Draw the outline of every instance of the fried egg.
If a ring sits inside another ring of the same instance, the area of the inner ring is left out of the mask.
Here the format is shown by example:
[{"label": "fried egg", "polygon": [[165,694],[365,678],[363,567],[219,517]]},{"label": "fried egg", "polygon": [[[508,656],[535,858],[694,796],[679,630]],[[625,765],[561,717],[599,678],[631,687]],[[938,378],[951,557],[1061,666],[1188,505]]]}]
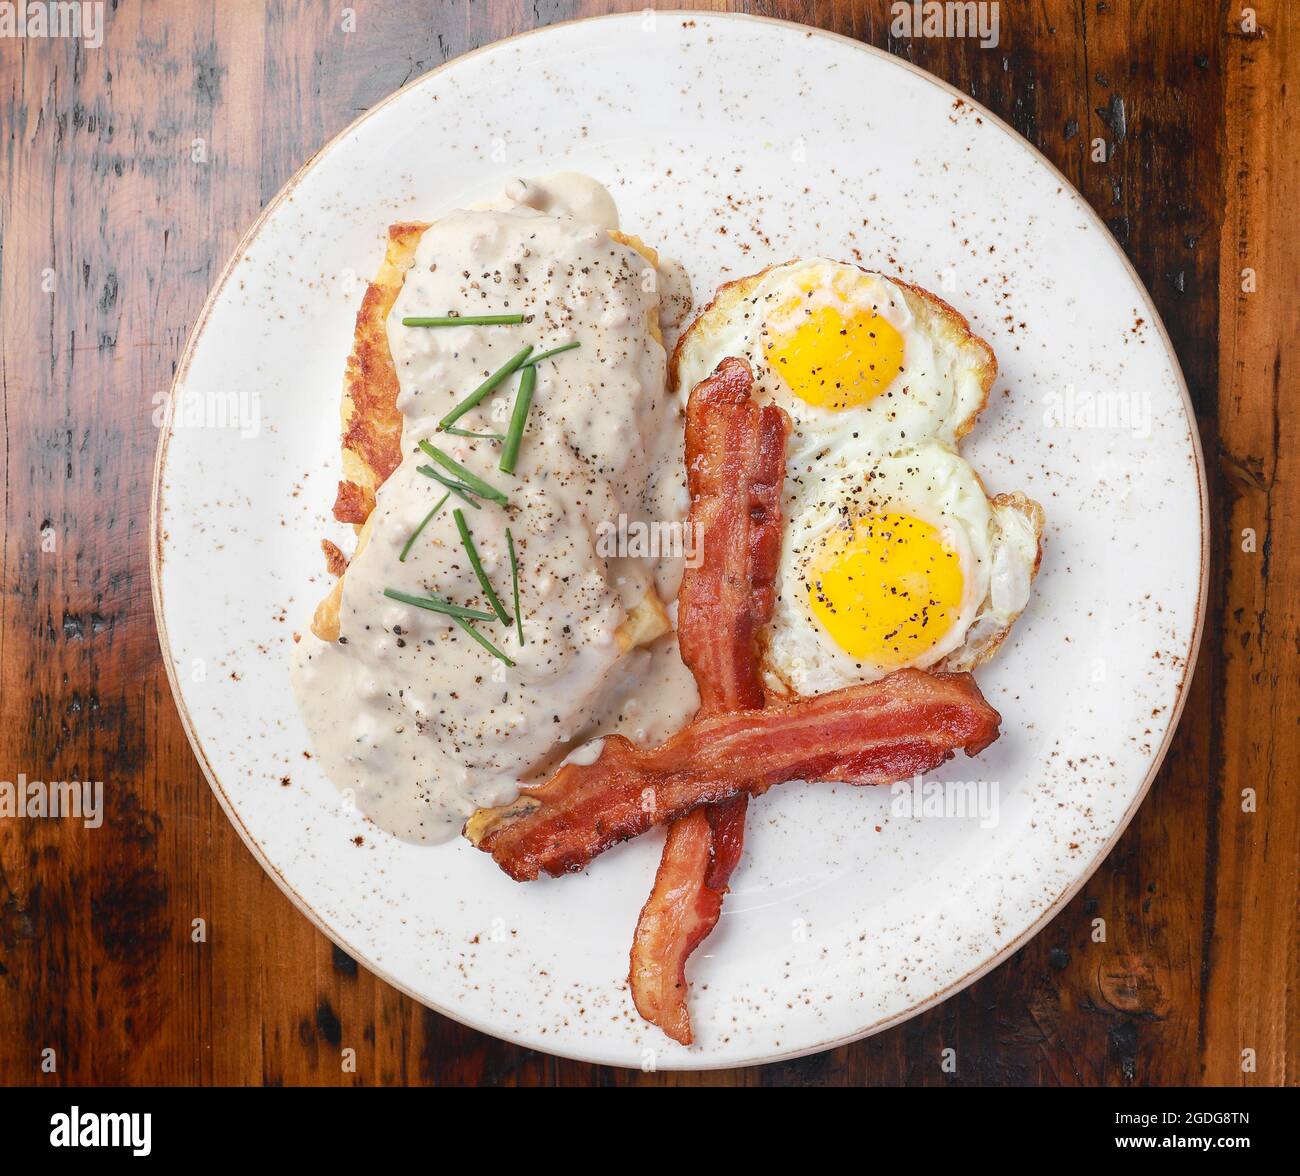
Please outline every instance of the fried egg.
[{"label": "fried egg", "polygon": [[897,454],[874,457],[864,450],[842,452],[834,464],[811,463],[789,470],[786,491],[786,531],[774,614],[768,630],[763,666],[770,687],[808,696],[878,678],[902,667],[968,669],[987,659],[1025,606],[1039,557],[1040,507],[1021,496],[988,497],[969,463],[937,441],[929,441]]},{"label": "fried egg", "polygon": [[956,447],[984,406],[996,372],[994,353],[955,310],[927,291],[851,265],[819,258],[783,264],[725,286],[682,337],[673,360],[675,387],[683,397],[727,355],[750,362],[759,399],[780,404],[792,419],[783,502],[785,533],[774,615],[763,637],[763,671],[772,690],[810,695],[874,680],[900,668],[971,669],[991,656],[1025,606],[1040,557],[1042,508],[1021,494],[991,496]]},{"label": "fried egg", "polygon": [[726,356],[744,357],[753,369],[757,393],[782,405],[793,420],[792,453],[836,435],[866,441],[874,452],[890,452],[930,438],[952,446],[969,430],[985,402],[996,372],[996,361],[989,346],[971,332],[965,319],[933,294],[858,267],[821,258],[788,263],[724,286],[679,342],[673,362],[676,381],[683,397]]}]

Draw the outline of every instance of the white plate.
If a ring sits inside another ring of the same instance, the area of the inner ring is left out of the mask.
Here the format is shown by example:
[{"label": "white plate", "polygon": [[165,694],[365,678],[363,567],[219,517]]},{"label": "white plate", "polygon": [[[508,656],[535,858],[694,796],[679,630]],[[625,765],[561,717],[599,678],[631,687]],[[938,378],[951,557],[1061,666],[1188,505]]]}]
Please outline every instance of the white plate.
[{"label": "white plate", "polygon": [[[1148,786],[1179,714],[1199,635],[1205,566],[1203,467],[1184,383],[1150,299],[1097,217],[1049,164],[989,113],[901,61],[843,38],[783,23],[731,16],[638,13],[552,27],[477,51],[421,79],[373,110],[320,153],[271,204],[247,236],[205,308],[180,370],[156,473],[154,586],[162,641],[181,715],[212,787],[255,855],[303,911],[350,954],[418,1000],[480,1030],[557,1054],[620,1065],[692,1068],[752,1063],[821,1049],[879,1030],[953,993],[1023,944],[1084,881],[1124,828]],[[338,473],[337,398],[362,281],[377,268],[389,220],[433,216],[520,174],[586,170],[613,189],[626,227],[685,262],[700,296],[722,281],[799,254],[833,254],[897,273],[947,296],[994,345],[1003,368],[988,409],[966,447],[992,492],[1024,488],[1048,510],[1046,555],[1030,609],[979,681],[1004,716],[1004,737],[978,760],[955,759],[939,778],[998,782],[999,821],[892,816],[890,791],[813,785],[776,789],[752,807],[748,846],[720,927],[691,964],[695,1048],[676,1047],[633,1015],[625,984],[629,939],[662,843],[650,836],[602,856],[585,875],[518,886],[465,843],[427,849],[396,842],[350,811],[304,753],[308,742],[287,683],[289,641],[326,587],[318,539],[345,533],[327,517]],[[1085,408],[1104,393],[1110,424],[1089,426]],[[243,399],[243,427],[221,427],[220,408]]]}]

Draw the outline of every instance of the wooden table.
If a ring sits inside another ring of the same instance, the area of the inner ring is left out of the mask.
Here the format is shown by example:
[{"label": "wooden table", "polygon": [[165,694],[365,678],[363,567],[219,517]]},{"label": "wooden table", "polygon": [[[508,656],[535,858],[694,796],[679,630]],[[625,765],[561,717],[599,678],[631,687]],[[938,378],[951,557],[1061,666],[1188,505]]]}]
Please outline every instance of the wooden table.
[{"label": "wooden table", "polygon": [[[265,877],[222,814],[196,766],[169,694],[154,633],[147,558],[149,485],[157,431],[151,420],[211,283],[258,210],[323,143],[393,89],[462,52],[534,25],[635,4],[358,1],[352,33],[335,3],[123,3],[107,6],[102,49],[63,40],[0,41],[0,406],[4,508],[0,565],[0,780],[47,772],[109,781],[109,819],[99,835],[68,822],[0,820],[0,1083],[293,1083],[692,1084],[705,1078],[623,1072],[554,1059],[485,1038],[420,1007],[334,949]],[[789,1063],[705,1077],[734,1084],[998,1084],[1295,1083],[1300,1075],[1299,915],[1300,538],[1297,265],[1300,261],[1300,3],[1255,0],[1258,27],[1244,29],[1236,0],[1003,0],[997,49],[966,39],[894,38],[886,0],[768,1],[742,7],[839,30],[907,58],[986,103],[1057,164],[1106,220],[1152,292],[1180,356],[1199,418],[1212,496],[1213,570],[1204,643],[1182,726],[1148,799],[1114,852],[1068,908],[1013,960],[937,1009],[863,1043]],[[356,1074],[341,1072],[339,1043],[358,1048]],[[945,1046],[963,1059],[956,1076],[939,1069]],[[194,918],[207,920],[208,942],[190,941]],[[1107,942],[1091,942],[1093,918],[1106,918]],[[1092,162],[1096,138],[1107,141],[1106,163]],[[53,1049],[56,1072],[42,1072],[42,1051]]]}]

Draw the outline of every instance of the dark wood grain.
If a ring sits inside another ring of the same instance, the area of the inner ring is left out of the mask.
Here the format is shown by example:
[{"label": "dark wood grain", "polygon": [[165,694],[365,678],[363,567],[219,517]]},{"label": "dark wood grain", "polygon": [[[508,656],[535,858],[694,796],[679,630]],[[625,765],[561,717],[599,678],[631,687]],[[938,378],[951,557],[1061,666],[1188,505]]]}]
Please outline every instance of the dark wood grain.
[{"label": "dark wood grain", "polygon": [[[0,471],[5,492],[0,564],[0,777],[104,778],[110,815],[99,832],[58,821],[0,821],[0,1083],[978,1084],[1288,1083],[1300,1073],[1297,954],[1300,736],[1300,497],[1297,493],[1296,303],[1300,4],[1257,0],[1258,30],[1241,29],[1239,6],[1207,0],[1003,0],[997,49],[958,39],[893,39],[885,0],[749,3],[747,10],[826,26],[897,53],[986,103],[1059,166],[1106,220],[1151,291],[1185,367],[1210,467],[1215,556],[1205,642],[1185,717],[1150,797],[1104,866],[1051,925],[1015,957],[956,998],[884,1035],[800,1061],[706,1077],[631,1073],[567,1062],[499,1043],[420,1008],[341,954],[287,902],[246,851],[204,784],[170,700],[153,629],[146,553],[154,394],[166,389],[209,286],[256,212],[323,142],[396,87],[468,49],[559,18],[647,6],[643,3],[356,3],[356,31],[344,34],[332,3],[109,3],[104,47],[90,51],[68,41],[0,41]],[[939,1069],[945,1047],[957,1049],[957,1073]],[[356,1074],[342,1071],[341,1048],[357,1050]],[[1258,812],[1242,812],[1242,788],[1255,789]],[[1240,290],[1244,268],[1259,274],[1255,293]],[[1092,162],[1093,139],[1107,141],[1106,163]],[[197,918],[207,921],[207,943],[190,941]],[[41,1072],[43,1049],[55,1050],[57,1071]]]}]

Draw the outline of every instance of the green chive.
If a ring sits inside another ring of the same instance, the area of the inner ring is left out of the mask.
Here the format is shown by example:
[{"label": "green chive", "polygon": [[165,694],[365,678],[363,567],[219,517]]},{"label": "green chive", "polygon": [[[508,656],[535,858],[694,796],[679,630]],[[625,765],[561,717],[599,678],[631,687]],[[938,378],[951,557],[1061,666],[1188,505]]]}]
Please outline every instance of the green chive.
[{"label": "green chive", "polygon": [[416,471],[435,480],[475,509],[481,509],[480,504],[470,496],[469,487],[448,478],[427,466],[419,466]]},{"label": "green chive", "polygon": [[493,614],[456,605],[439,597],[420,597],[385,588],[384,595],[392,599],[431,611],[446,614],[459,621],[463,618],[490,621],[494,619]]},{"label": "green chive", "polygon": [[439,428],[444,430],[477,405],[502,382],[519,368],[533,351],[530,345],[521,350],[496,371],[489,375],[483,383],[455,406],[439,421]]},{"label": "green chive", "polygon": [[528,359],[520,366],[527,367],[534,366],[542,361],[581,346],[580,341],[574,341],[539,354]]},{"label": "green chive", "polygon": [[419,445],[422,450],[441,465],[450,473],[460,479],[461,483],[472,493],[504,506],[509,504],[506,495],[483,480],[442,451],[433,446],[426,440],[420,440]]},{"label": "green chive", "polygon": [[535,367],[525,367],[522,373],[508,430],[503,446],[498,468],[504,472],[513,474],[523,433],[526,423],[536,385],[537,371]]},{"label": "green chive", "polygon": [[437,316],[433,317],[411,316],[402,318],[402,325],[409,327],[439,327],[469,325],[516,325],[525,322],[525,316],[521,314],[507,315],[457,316]]},{"label": "green chive", "polygon": [[511,622],[494,590],[481,562],[462,511],[458,507],[452,512],[457,528],[473,569],[479,581],[480,585],[494,612],[501,623],[508,626]]},{"label": "green chive", "polygon": [[510,530],[507,526],[506,535],[508,548],[511,564],[511,570],[514,614],[518,639],[521,647],[525,644],[525,640],[522,627],[522,620],[520,604],[518,565],[513,538]]},{"label": "green chive", "polygon": [[474,639],[491,653],[502,661],[508,666],[513,668],[516,664],[507,655],[489,640],[477,631],[472,625],[458,617],[454,615],[450,618]]},{"label": "green chive", "polygon": [[450,435],[467,438],[488,439],[502,442],[505,438],[504,434],[492,432],[475,432],[458,428],[454,426],[449,426],[442,431]]},{"label": "green chive", "polygon": [[428,513],[412,533],[406,542],[399,556],[399,562],[405,562],[411,548],[418,537],[429,522],[439,512],[450,496],[448,491]]}]

